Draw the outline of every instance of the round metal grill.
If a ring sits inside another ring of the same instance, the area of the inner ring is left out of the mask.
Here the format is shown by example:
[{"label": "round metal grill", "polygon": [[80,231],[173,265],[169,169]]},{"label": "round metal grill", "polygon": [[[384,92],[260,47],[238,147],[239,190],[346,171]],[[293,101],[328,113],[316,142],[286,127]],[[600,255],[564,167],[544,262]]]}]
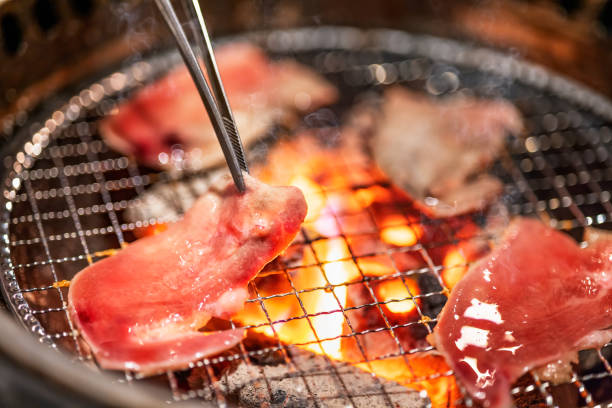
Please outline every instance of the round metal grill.
[{"label": "round metal grill", "polygon": [[[118,381],[151,381],[168,386],[168,402],[199,398],[213,404],[293,401],[298,406],[346,406],[425,406],[430,389],[418,385],[452,376],[452,372],[443,369],[412,377],[403,385],[368,375],[349,364],[303,350],[305,346],[320,346],[335,340],[355,342],[357,358],[353,362],[372,372],[380,361],[400,358],[408,371],[415,372],[411,360],[433,349],[423,341],[408,346],[400,340],[407,329],[424,337],[432,328],[449,291],[441,277],[445,267],[437,252],[441,248],[475,238],[452,222],[421,217],[406,226],[436,230],[435,237],[398,248],[376,240],[385,226],[376,211],[344,207],[334,211],[329,220],[337,226],[337,233],[325,235],[309,234],[307,227],[288,251],[264,271],[284,280],[285,291],[267,294],[264,280],[252,282],[249,306],[258,308],[268,321],[250,328],[271,328],[272,336],[244,340],[240,346],[214,358],[193,363],[193,369],[142,379],[127,371]],[[508,140],[506,152],[492,170],[505,184],[504,207],[510,215],[531,214],[581,240],[585,226],[612,229],[612,169],[610,151],[612,144],[612,105],[601,96],[513,56],[444,39],[413,35],[396,31],[323,27],[249,34],[247,38],[265,47],[272,56],[290,56],[317,69],[341,89],[341,101],[303,122],[313,130],[339,124],[340,119],[364,92],[377,92],[387,85],[398,84],[435,95],[463,92],[485,97],[503,97],[513,102],[524,115],[528,135]],[[66,308],[67,289],[57,282],[71,279],[78,271],[136,238],[135,232],[166,220],[139,210],[150,193],[160,186],[176,193],[166,197],[177,216],[185,210],[183,196],[196,197],[209,172],[192,175],[152,171],[110,150],[97,133],[97,122],[133,92],[179,62],[173,53],[146,59],[80,88],[75,94],[58,96],[58,109],[22,117],[20,129],[15,132],[18,144],[4,160],[3,289],[11,308],[32,334],[51,346],[69,350],[85,363],[95,365],[90,353],[70,321]],[[598,350],[582,351],[570,383],[554,386],[528,373],[512,390],[518,405],[609,406],[612,395],[611,343]],[[322,315],[309,312],[302,299],[319,290],[333,294],[341,287],[366,293],[367,302],[339,305],[324,315],[337,315],[349,330],[327,339],[315,333],[312,341],[289,345],[274,336],[279,325],[295,319],[310,323]],[[322,182],[317,186],[322,197],[350,201],[357,191],[375,188],[392,191],[389,181],[371,164],[345,157],[333,164],[334,172],[361,176],[341,183]],[[421,292],[398,299],[381,301],[373,287],[390,279],[418,282]],[[289,296],[301,307],[301,315],[278,321],[267,311],[267,303]],[[366,335],[387,332],[396,344],[387,354],[370,358]],[[335,283],[331,270],[336,263],[350,263],[361,277],[348,283]],[[381,210],[413,219],[419,213],[408,199],[396,199]],[[402,322],[390,315],[388,305],[408,301],[416,305],[416,314]],[[365,277],[362,264],[375,258],[391,269],[379,278]],[[319,275],[324,284],[306,287],[295,282],[296,272],[306,268]],[[323,260],[321,247],[334,241],[343,254],[332,260]],[[355,324],[356,315],[376,314],[382,325]],[[420,265],[403,267],[397,259],[408,253]],[[239,374],[246,376],[254,395],[245,395]],[[463,217],[475,225],[483,225],[483,215]],[[448,396],[448,403],[472,404],[469,398],[454,399]],[[291,254],[311,252],[309,264]],[[299,391],[293,397],[279,383],[284,382]],[[347,228],[356,218],[361,220],[362,229]],[[362,245],[366,239],[375,239],[376,245]],[[278,133],[267,139],[283,138]]]}]

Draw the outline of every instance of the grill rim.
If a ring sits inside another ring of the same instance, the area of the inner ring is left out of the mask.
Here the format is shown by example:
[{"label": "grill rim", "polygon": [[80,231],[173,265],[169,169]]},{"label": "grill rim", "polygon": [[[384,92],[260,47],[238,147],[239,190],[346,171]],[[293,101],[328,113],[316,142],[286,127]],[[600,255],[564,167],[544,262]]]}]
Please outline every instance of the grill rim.
[{"label": "grill rim", "polygon": [[[472,67],[521,82],[540,90],[549,91],[565,99],[602,116],[607,120],[612,121],[612,102],[602,95],[561,75],[555,74],[540,65],[518,59],[492,48],[470,45],[456,40],[426,35],[414,35],[400,30],[378,29],[365,30],[352,28],[332,26],[322,27],[263,31],[227,37],[220,42],[243,40],[250,40],[260,44],[272,52],[280,52],[326,50],[360,50],[364,45],[382,51],[401,54],[413,53],[436,60],[466,67]],[[27,329],[37,335],[39,341],[57,349],[56,344],[44,329],[20,291],[11,290],[11,284],[19,286],[10,258],[10,242],[9,229],[13,199],[6,198],[13,192],[15,196],[22,186],[14,187],[12,183],[13,178],[24,181],[20,171],[7,170],[6,165],[2,172],[2,178],[5,182],[4,194],[0,201],[6,210],[3,214],[3,221],[0,229],[3,239],[1,243],[2,253],[0,264],[3,272],[2,291],[13,312]],[[15,138],[18,152],[26,155],[24,147],[28,140],[28,131],[22,127]],[[295,46],[296,41],[280,37],[285,34],[315,39],[302,48]],[[341,42],[343,34],[347,38],[358,36],[361,40],[356,42],[354,48],[343,46]],[[70,108],[76,104],[71,102],[58,109],[66,118]],[[396,41],[406,41],[412,48],[396,49]],[[129,79],[132,65],[116,72],[125,73]],[[109,80],[115,74],[110,74],[90,86]],[[329,44],[330,33],[338,43]],[[3,160],[11,156],[9,152],[3,152]],[[485,59],[485,66],[476,62]],[[168,64],[177,59],[168,59]],[[315,43],[317,39],[326,43]],[[160,58],[169,58],[166,54]]]},{"label": "grill rim", "polygon": [[[3,329],[3,334],[0,338],[0,350],[20,367],[25,369],[28,374],[41,378],[54,390],[60,391],[64,389],[68,389],[89,402],[95,402],[97,406],[138,407],[153,407],[158,408],[167,407],[161,396],[158,388],[147,384],[139,384],[135,387],[116,383],[109,374],[101,372],[95,372],[81,364],[75,364],[70,362],[68,355],[62,352],[50,352],[49,347],[43,346],[34,338],[30,336],[23,336],[23,329],[17,324],[12,316],[0,312],[0,325]],[[201,407],[204,402],[200,400],[198,404],[186,402],[186,407]]]}]

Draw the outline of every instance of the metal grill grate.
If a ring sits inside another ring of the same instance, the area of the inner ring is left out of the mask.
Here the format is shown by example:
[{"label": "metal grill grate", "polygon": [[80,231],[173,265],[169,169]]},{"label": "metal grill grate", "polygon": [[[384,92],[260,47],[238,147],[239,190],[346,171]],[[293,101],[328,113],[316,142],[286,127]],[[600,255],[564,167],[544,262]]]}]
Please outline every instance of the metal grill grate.
[{"label": "metal grill grate", "polygon": [[[445,269],[440,255],[443,249],[482,236],[482,232],[465,233],[461,228],[467,224],[477,226],[485,223],[484,215],[461,217],[449,222],[429,219],[419,214],[410,201],[394,193],[386,178],[368,161],[354,161],[345,156],[327,170],[335,174],[359,174],[339,182],[320,182],[317,187],[324,199],[343,203],[328,216],[335,227],[333,234],[316,234],[306,225],[291,249],[265,270],[286,282],[286,289],[268,295],[262,279],[252,283],[249,304],[259,308],[267,320],[250,328],[270,327],[275,336],[257,341],[244,340],[238,347],[219,356],[194,363],[192,369],[147,379],[167,385],[169,402],[199,397],[221,407],[235,398],[229,367],[251,366],[251,381],[263,383],[264,398],[273,403],[287,397],[274,387],[279,379],[292,379],[312,406],[404,406],[407,396],[414,405],[425,405],[427,395],[379,378],[366,376],[367,389],[359,389],[360,372],[347,364],[324,356],[304,356],[303,346],[316,345],[322,352],[326,343],[335,340],[353,342],[359,363],[374,372],[376,362],[400,359],[412,376],[408,382],[416,385],[453,376],[447,369],[419,375],[413,358],[433,348],[423,341],[408,346],[402,341],[403,331],[420,332],[420,341],[431,329],[448,292],[442,275]],[[383,30],[366,31],[326,27],[252,34],[248,38],[263,45],[274,55],[289,55],[318,69],[341,88],[342,100],[325,114],[338,119],[363,91],[377,90],[394,82],[436,95],[462,91],[490,97],[502,96],[512,101],[523,112],[529,135],[525,138],[508,140],[507,152],[492,171],[505,182],[504,206],[510,214],[533,214],[580,240],[585,226],[612,229],[612,167],[610,159],[612,107],[605,99],[540,68],[499,53],[446,40]],[[6,175],[3,199],[6,210],[3,288],[16,314],[33,333],[49,345],[73,351],[83,362],[94,364],[87,346],[78,336],[68,317],[65,301],[67,290],[53,283],[70,279],[81,269],[134,239],[136,230],[168,220],[154,217],[128,221],[125,212],[136,208],[154,184],[197,196],[196,182],[203,182],[210,173],[187,176],[154,171],[142,167],[108,149],[97,134],[97,120],[110,112],[123,98],[177,62],[176,55],[163,55],[128,67],[86,87],[59,109],[44,117],[31,119],[22,128],[21,150],[5,159]],[[607,343],[599,350],[584,351],[570,383],[556,387],[529,374],[512,390],[518,405],[610,406],[612,344]],[[408,246],[396,247],[380,241],[381,215],[398,214],[406,219],[402,226],[427,229],[432,234]],[[277,331],[281,324],[293,321],[305,321],[313,331],[313,341],[289,344],[280,340]],[[363,206],[355,210],[350,204],[357,192],[375,188],[388,192],[394,199],[378,208]],[[311,322],[324,315],[338,315],[348,331],[322,339]],[[322,313],[312,313],[302,299],[320,290],[332,294],[338,307]],[[285,319],[274,319],[268,304],[288,297],[296,301],[301,313]],[[400,299],[381,300],[376,289],[381,282],[400,279],[409,295]],[[386,332],[393,341],[393,350],[371,358],[366,336]],[[337,283],[329,267],[341,263],[352,265],[360,279]],[[402,322],[389,313],[388,305],[407,301],[414,303],[416,314]],[[295,282],[297,274],[306,269],[318,274],[324,284],[306,288]],[[335,292],[340,288],[363,294],[369,301],[344,305]],[[363,263],[373,259],[388,266],[389,272],[381,277],[364,273]],[[321,255],[321,248],[334,241],[343,254],[330,260]],[[329,120],[320,121],[316,115],[305,122],[317,133],[317,127],[330,125]],[[418,260],[418,266],[403,267],[397,260],[406,255]],[[378,324],[366,325],[359,320],[360,314],[376,315]],[[286,373],[272,372],[269,362],[286,363]],[[128,371],[119,381],[144,381]],[[169,203],[178,216],[184,209],[180,201]],[[308,265],[291,255],[310,253]],[[420,293],[411,293],[410,280],[418,282]],[[323,393],[321,380],[335,384]],[[471,407],[472,402],[467,398],[454,401]],[[361,228],[350,228],[357,219]]]}]

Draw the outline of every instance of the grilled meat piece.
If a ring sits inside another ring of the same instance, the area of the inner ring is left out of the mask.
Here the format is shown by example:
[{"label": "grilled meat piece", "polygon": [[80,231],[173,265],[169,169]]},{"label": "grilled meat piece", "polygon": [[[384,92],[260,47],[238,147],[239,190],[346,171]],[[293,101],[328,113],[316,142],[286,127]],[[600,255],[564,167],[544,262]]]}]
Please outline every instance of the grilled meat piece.
[{"label": "grilled meat piece", "polygon": [[[109,145],[125,154],[135,156],[138,161],[149,166],[166,168],[179,167],[201,168],[222,162],[223,157],[213,129],[196,88],[185,66],[180,66],[161,79],[138,92],[132,99],[119,107],[117,113],[101,122],[101,133]],[[269,127],[291,111],[309,111],[334,101],[338,95],[335,88],[309,68],[288,60],[271,63],[260,48],[246,44],[233,44],[220,48],[216,53],[218,66],[243,143],[248,145],[264,134]],[[172,154],[174,147],[181,148]]]},{"label": "grilled meat piece", "polygon": [[514,106],[504,101],[487,101],[464,97],[457,97],[440,101],[436,101],[399,87],[393,87],[385,93],[382,112],[371,146],[376,161],[392,180],[423,205],[427,212],[436,217],[447,217],[482,209],[502,191],[502,184],[497,178],[479,173],[488,168],[501,152],[507,132],[516,133],[521,132],[522,124],[520,114]]},{"label": "grilled meat piece", "polygon": [[612,240],[599,240],[583,250],[568,236],[532,219],[518,218],[510,224],[500,244],[488,255],[473,265],[453,290],[447,303],[441,313],[432,340],[472,396],[493,408],[511,407],[510,386],[522,375],[532,368],[546,366],[554,371],[553,375],[563,375],[562,370],[549,365],[573,360],[572,353],[580,349],[602,346],[612,337]]},{"label": "grilled meat piece", "polygon": [[242,339],[243,329],[238,329],[204,333],[199,331],[212,317],[227,318],[241,309],[247,297],[247,283],[269,262],[288,246],[298,231],[306,213],[306,203],[300,190],[294,187],[270,187],[245,174],[247,193],[239,194],[229,177],[225,177],[214,187],[200,198],[182,219],[163,232],[137,241],[115,255],[95,263],[78,273],[71,282],[69,293],[69,308],[72,318],[102,367],[110,369],[123,369],[149,373],[186,367],[188,363],[231,347]]}]

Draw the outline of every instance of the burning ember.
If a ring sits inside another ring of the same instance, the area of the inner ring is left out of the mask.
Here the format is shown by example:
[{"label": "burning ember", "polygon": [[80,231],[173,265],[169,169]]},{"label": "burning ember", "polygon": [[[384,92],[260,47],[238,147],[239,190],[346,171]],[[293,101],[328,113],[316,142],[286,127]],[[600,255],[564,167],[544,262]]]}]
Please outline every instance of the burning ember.
[{"label": "burning ember", "polygon": [[[436,240],[442,233],[421,222],[426,218],[414,208],[406,195],[388,185],[386,179],[360,148],[357,135],[343,134],[343,145],[331,148],[322,146],[312,134],[305,134],[278,144],[270,151],[266,165],[254,169],[254,174],[268,184],[292,184],[303,191],[309,208],[303,227],[303,232],[279,259],[267,267],[250,286],[251,299],[234,320],[256,332],[334,359],[348,362],[379,376],[427,393],[434,407],[450,406],[461,398],[453,376],[442,357],[429,353],[406,353],[416,349],[431,349],[425,338],[431,330],[430,320],[421,309],[425,300],[416,269],[432,275],[417,249],[425,240]],[[455,235],[462,239],[458,245],[447,245],[433,252],[443,265],[441,277],[447,288],[451,289],[467,270],[467,265],[484,253],[483,245],[468,239],[477,233],[475,226],[468,221]],[[152,234],[164,229],[164,225],[152,225],[138,235]],[[366,350],[366,356],[359,352],[358,341]]]},{"label": "burning ember", "polygon": [[385,306],[391,313],[400,314],[407,314],[415,310],[417,300],[413,297],[420,293],[420,291],[417,283],[410,279],[396,279],[382,282],[378,287],[378,295],[380,299],[384,299]]},{"label": "burning ember", "polygon": [[468,265],[467,266],[468,260],[463,250],[458,248],[448,252],[444,259],[444,264],[443,280],[446,286],[451,289],[457,284],[467,271]]},{"label": "burning ember", "polygon": [[487,252],[489,248],[485,242],[475,240],[473,241],[463,241],[448,251],[445,256],[443,262],[444,269],[442,273],[442,277],[445,284],[451,290],[463,277],[467,271],[469,264],[479,258]]},{"label": "burning ember", "polygon": [[384,222],[380,234],[383,241],[389,244],[397,246],[413,246],[417,243],[422,233],[421,229],[417,224],[410,225],[406,225],[407,219],[401,216],[390,216]]},{"label": "burning ember", "polygon": [[134,231],[135,235],[137,238],[141,238],[159,233],[165,231],[167,228],[167,224],[161,223],[154,223],[156,224],[152,224],[145,227],[139,228]]}]

